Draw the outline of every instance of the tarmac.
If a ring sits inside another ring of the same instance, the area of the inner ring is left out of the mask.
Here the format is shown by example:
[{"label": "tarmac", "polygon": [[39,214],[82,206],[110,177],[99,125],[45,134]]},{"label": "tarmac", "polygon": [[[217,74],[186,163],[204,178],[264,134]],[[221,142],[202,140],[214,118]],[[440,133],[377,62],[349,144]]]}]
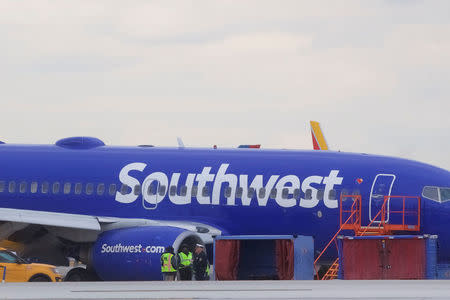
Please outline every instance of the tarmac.
[{"label": "tarmac", "polygon": [[316,299],[434,299],[450,299],[450,281],[429,280],[407,281],[351,281],[333,280],[331,281],[231,281],[181,282],[77,282],[43,283],[39,282],[31,283],[0,283],[0,299]]}]

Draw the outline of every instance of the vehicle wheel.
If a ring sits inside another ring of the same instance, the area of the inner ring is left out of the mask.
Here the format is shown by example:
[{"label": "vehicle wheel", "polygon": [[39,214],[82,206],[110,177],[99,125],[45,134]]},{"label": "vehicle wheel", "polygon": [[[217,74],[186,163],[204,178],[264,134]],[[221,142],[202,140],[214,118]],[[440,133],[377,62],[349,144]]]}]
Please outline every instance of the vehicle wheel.
[{"label": "vehicle wheel", "polygon": [[30,278],[29,282],[51,282],[51,280],[48,276],[44,275],[35,275],[31,278]]},{"label": "vehicle wheel", "polygon": [[64,279],[64,281],[88,281],[88,274],[86,270],[86,269],[78,267],[71,270],[67,273]]}]

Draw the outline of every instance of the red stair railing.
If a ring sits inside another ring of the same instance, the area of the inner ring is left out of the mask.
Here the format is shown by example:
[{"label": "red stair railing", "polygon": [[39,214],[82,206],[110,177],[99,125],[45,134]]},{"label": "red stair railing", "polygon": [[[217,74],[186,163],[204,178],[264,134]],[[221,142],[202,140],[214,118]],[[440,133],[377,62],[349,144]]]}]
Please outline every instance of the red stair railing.
[{"label": "red stair railing", "polygon": [[[315,260],[314,263],[314,269],[317,275],[317,279],[320,279],[316,265],[319,260],[325,252],[329,247],[333,241],[335,241],[337,237],[342,230],[351,229],[352,231],[355,227],[356,229],[355,224],[348,223],[351,221],[356,222],[360,227],[361,217],[361,195],[341,195],[340,204],[341,204],[340,217],[340,228]],[[342,198],[352,198],[354,199],[351,207],[349,211],[347,210],[342,210]],[[350,216],[342,224],[343,217],[342,212],[350,213]]]},{"label": "red stair railing", "polygon": [[[372,220],[367,226],[361,226],[361,195],[341,195],[340,202],[340,228],[316,259],[314,262],[314,269],[317,274],[317,278],[320,279],[316,265],[319,260],[332,243],[337,237],[342,230],[353,230],[356,236],[362,236],[368,234],[376,234],[378,235],[390,233],[393,231],[420,231],[420,219],[421,201],[420,197],[412,196],[385,196],[381,208]],[[396,224],[390,223],[386,218],[386,207],[390,205],[391,199],[402,199],[402,203],[401,210],[396,211],[388,209],[389,215],[401,214],[401,224]],[[337,277],[339,266],[339,258],[337,258],[330,267],[322,278],[322,280],[333,279]],[[416,224],[406,224],[405,216],[417,215],[417,220]],[[353,202],[349,210],[344,208],[342,200],[346,198],[353,198]],[[411,209],[407,209],[406,203],[409,199],[416,200],[417,204],[416,208]],[[344,214],[350,214],[346,220]],[[376,227],[371,225],[375,223],[379,223]]]}]

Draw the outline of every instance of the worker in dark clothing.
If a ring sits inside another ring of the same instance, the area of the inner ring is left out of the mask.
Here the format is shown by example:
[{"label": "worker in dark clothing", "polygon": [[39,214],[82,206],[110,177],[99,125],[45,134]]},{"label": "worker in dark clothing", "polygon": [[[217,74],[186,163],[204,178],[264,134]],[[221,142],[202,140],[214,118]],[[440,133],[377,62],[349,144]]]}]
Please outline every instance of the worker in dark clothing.
[{"label": "worker in dark clothing", "polygon": [[177,271],[177,262],[176,257],[174,254],[174,248],[171,246],[167,246],[169,247],[166,247],[165,251],[161,256],[161,271],[163,276],[163,280],[166,281],[174,281],[176,277]]},{"label": "worker in dark clothing", "polygon": [[184,281],[185,280],[192,280],[192,267],[193,257],[192,252],[190,252],[187,246],[188,245],[183,245],[180,252],[178,254],[178,263],[179,261],[178,269],[179,275],[180,280]]},{"label": "worker in dark clothing", "polygon": [[195,275],[195,280],[201,281],[204,280],[209,280],[209,264],[205,250],[203,245],[199,244],[196,245],[194,256],[193,259],[193,267]]}]

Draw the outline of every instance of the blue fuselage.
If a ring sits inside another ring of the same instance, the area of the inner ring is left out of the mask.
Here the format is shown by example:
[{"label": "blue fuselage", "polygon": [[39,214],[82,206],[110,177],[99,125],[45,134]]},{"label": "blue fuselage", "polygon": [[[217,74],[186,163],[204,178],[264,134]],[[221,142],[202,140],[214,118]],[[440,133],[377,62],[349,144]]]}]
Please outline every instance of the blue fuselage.
[{"label": "blue fuselage", "polygon": [[[286,150],[155,148],[125,147],[99,147],[91,149],[68,149],[56,146],[5,145],[0,145],[0,180],[5,185],[0,194],[0,207],[109,217],[197,222],[213,226],[228,234],[297,234],[314,236],[317,249],[321,249],[339,228],[339,198],[341,194],[360,194],[362,198],[362,222],[367,225],[374,214],[375,205],[369,201],[376,193],[407,196],[421,196],[424,186],[450,187],[450,171],[409,160],[380,156],[323,151],[290,151]],[[450,261],[450,202],[439,202],[421,198],[421,233],[439,234],[441,260]]]}]

